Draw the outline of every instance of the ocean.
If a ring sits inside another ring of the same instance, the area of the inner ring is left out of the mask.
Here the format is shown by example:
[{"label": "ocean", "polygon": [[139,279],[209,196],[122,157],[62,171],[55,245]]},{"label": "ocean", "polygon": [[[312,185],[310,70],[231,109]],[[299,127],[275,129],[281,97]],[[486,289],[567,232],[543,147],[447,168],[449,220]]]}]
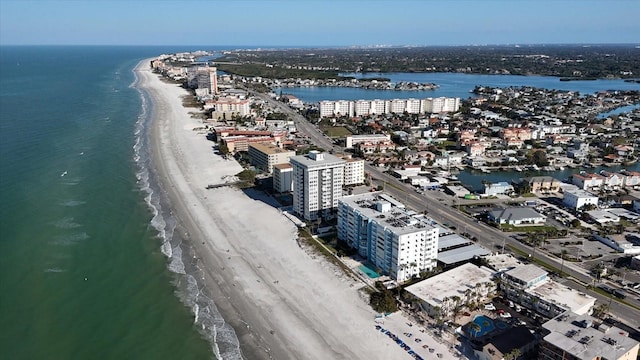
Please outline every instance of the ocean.
[{"label": "ocean", "polygon": [[133,67],[142,59],[169,52],[196,50],[203,48],[115,47],[28,47],[4,47],[0,48],[0,279],[2,293],[0,297],[0,351],[4,359],[214,359],[216,348],[211,332],[186,304],[194,305],[198,290],[190,288],[189,275],[179,274],[189,266],[167,258],[166,254],[173,252],[173,258],[179,257],[181,248],[172,239],[173,225],[166,206],[160,207],[159,189],[154,184],[146,145],[150,105],[144,94],[134,88]]}]

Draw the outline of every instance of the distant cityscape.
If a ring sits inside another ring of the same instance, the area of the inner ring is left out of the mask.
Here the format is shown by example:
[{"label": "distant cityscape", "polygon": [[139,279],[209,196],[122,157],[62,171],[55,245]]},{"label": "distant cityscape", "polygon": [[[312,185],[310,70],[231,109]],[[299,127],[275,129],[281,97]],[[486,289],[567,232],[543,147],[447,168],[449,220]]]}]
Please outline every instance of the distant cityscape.
[{"label": "distant cityscape", "polygon": [[[637,167],[640,126],[640,91],[609,90],[591,94],[526,87],[476,87],[470,99],[453,98],[332,100],[307,105],[295,96],[264,89],[264,77],[219,74],[215,65],[197,62],[204,52],[162,55],[151,63],[154,71],[192,90],[193,98],[204,113],[201,132],[215,143],[217,155],[238,160],[253,177],[254,186],[279,199],[283,213],[323,246],[365,285],[376,289],[370,304],[383,315],[400,310],[418,324],[451,334],[458,351],[451,350],[452,356],[485,359],[528,358],[551,359],[634,359],[640,349],[637,331],[640,305],[640,237],[640,172]],[[483,182],[482,191],[471,191],[455,174],[467,170],[485,174],[500,170],[522,175],[509,182]],[[381,323],[376,327],[396,342],[411,343],[413,358],[428,358],[429,351],[408,335],[391,334]],[[561,180],[539,172],[577,169],[570,177]],[[393,294],[386,303],[384,294]]]}]

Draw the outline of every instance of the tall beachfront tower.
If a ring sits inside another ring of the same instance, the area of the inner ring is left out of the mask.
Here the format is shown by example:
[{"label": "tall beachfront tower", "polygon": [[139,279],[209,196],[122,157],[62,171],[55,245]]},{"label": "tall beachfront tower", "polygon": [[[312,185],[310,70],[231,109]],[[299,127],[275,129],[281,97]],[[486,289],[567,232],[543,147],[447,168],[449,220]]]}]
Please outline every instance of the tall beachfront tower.
[{"label": "tall beachfront tower", "polygon": [[342,195],[342,191],[345,161],[327,153],[321,153],[317,151],[311,151],[310,154],[291,157],[290,162],[293,168],[293,204],[294,212],[306,220],[311,221],[317,220],[320,216],[326,218],[331,216],[336,210],[338,205],[338,201]]},{"label": "tall beachfront tower", "polygon": [[397,281],[402,282],[420,274],[424,271],[429,271],[435,268],[437,264],[437,254],[439,231],[433,224],[432,220],[405,208],[403,204],[390,196],[381,192],[348,196],[340,199],[338,209],[338,239],[344,241],[353,248],[357,249],[359,255],[367,259],[377,268]]}]

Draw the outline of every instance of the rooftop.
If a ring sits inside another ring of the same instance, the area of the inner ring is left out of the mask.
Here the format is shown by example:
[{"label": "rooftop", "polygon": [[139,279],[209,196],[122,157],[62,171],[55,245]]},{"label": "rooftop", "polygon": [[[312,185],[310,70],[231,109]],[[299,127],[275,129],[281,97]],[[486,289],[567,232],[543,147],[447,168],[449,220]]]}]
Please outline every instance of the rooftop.
[{"label": "rooftop", "polygon": [[337,166],[342,165],[346,162],[342,159],[327,153],[322,153],[315,151],[313,151],[308,154],[304,155],[294,156],[290,158],[290,163],[297,163],[301,165],[306,167],[329,166]]},{"label": "rooftop", "polygon": [[380,192],[372,192],[342,197],[339,201],[355,209],[361,214],[366,217],[373,220],[380,225],[388,228],[396,234],[406,234],[421,231],[428,231],[437,230],[432,221],[422,215],[418,215],[413,211],[405,208],[403,204],[387,194]]},{"label": "rooftop", "polygon": [[489,212],[490,216],[497,219],[518,220],[522,220],[534,218],[546,218],[545,216],[540,214],[534,210],[529,207],[511,207],[509,208],[493,210]]},{"label": "rooftop", "polygon": [[251,144],[248,146],[268,155],[282,153],[291,153],[295,154],[295,152],[290,150],[286,150],[272,144],[256,143],[255,144]]},{"label": "rooftop", "polygon": [[438,261],[446,265],[455,264],[464,261],[472,259],[477,256],[483,256],[488,255],[490,251],[482,247],[475,244],[470,244],[470,245],[453,249],[451,250],[440,252],[438,254]]},{"label": "rooftop", "polygon": [[534,287],[527,290],[526,291],[546,301],[560,306],[576,313],[583,313],[592,307],[596,299],[593,297],[582,292],[578,291],[552,280],[547,280]]},{"label": "rooftop", "polygon": [[600,325],[596,328],[593,324],[595,319],[587,315],[579,315],[570,312],[566,312],[550,320],[542,325],[544,329],[551,332],[543,338],[547,342],[558,348],[563,350],[579,359],[591,360],[599,358],[602,359],[618,359],[631,351],[632,357],[628,358],[635,358],[638,348],[639,343],[627,336],[627,333],[615,327],[609,327],[605,325]]},{"label": "rooftop", "polygon": [[444,298],[463,295],[468,289],[473,289],[476,284],[487,282],[492,282],[492,278],[493,272],[486,268],[467,263],[441,274],[432,277],[407,287],[406,290],[423,301],[435,307],[440,306]]},{"label": "rooftop", "polygon": [[547,272],[534,264],[528,264],[519,266],[504,273],[509,276],[516,279],[521,280],[526,283],[547,275]]},{"label": "rooftop", "polygon": [[497,271],[502,271],[507,270],[523,265],[520,261],[510,254],[492,254],[483,257],[487,262],[488,266],[492,268]]}]

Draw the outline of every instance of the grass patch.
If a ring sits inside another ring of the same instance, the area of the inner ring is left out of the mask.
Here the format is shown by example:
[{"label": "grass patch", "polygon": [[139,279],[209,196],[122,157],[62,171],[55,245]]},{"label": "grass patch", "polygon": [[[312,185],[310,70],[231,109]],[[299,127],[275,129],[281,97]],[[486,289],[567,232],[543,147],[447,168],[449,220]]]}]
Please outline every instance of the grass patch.
[{"label": "grass patch", "polygon": [[352,134],[347,128],[339,126],[335,127],[331,126],[326,126],[328,127],[323,127],[322,129],[327,135],[328,136],[332,138],[337,137],[344,137],[348,136]]},{"label": "grass patch", "polygon": [[553,232],[558,230],[555,227],[549,226],[516,226],[505,224],[501,224],[500,229],[506,232],[512,232],[535,233],[548,233]]}]

